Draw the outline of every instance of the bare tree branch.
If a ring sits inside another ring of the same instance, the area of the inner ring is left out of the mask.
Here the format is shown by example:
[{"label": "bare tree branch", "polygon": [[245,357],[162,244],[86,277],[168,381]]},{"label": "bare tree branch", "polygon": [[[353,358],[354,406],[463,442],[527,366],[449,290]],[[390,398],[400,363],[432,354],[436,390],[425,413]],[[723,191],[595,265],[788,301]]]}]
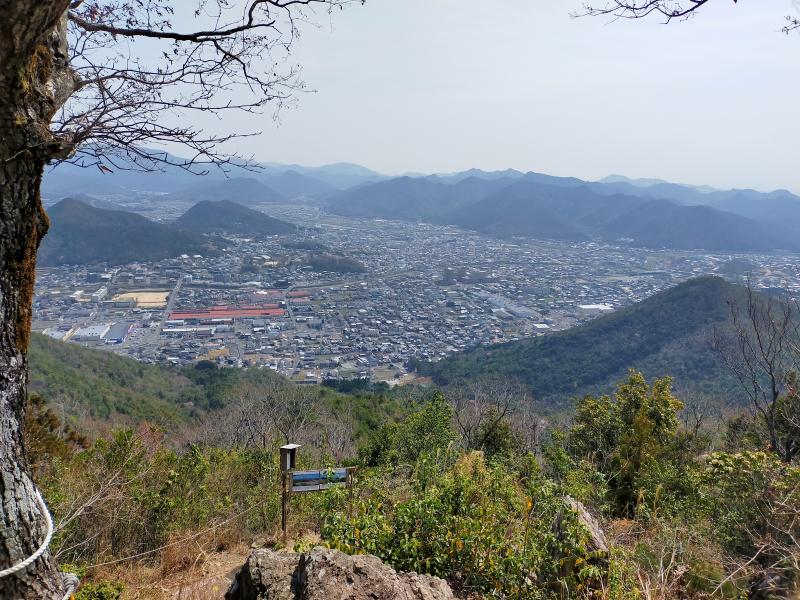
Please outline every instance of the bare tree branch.
[{"label": "bare tree branch", "polygon": [[[224,112],[260,113],[268,104],[277,112],[305,88],[298,67],[289,61],[293,44],[299,34],[298,24],[307,21],[317,6],[327,11],[365,0],[198,0],[194,7],[171,0],[125,1],[117,0],[89,0],[72,3],[67,13],[69,64],[74,82],[51,126],[61,149],[52,158],[82,166],[96,166],[107,169],[161,170],[166,164],[202,174],[211,163],[226,170],[233,166],[247,168],[253,164],[251,158],[219,149],[227,142],[258,133],[225,130],[222,134],[210,133],[184,117],[188,111],[218,115]],[[171,22],[177,18],[202,25],[193,31],[176,31]],[[181,160],[160,149],[149,149],[153,146],[181,148],[191,156]],[[148,43],[139,53],[137,43],[146,39]]]},{"label": "bare tree branch", "polygon": [[750,400],[751,406],[766,428],[769,438],[769,447],[787,462],[791,462],[800,452],[800,429],[795,421],[794,412],[798,404],[797,375],[800,368],[798,317],[795,304],[762,296],[753,289],[749,279],[744,302],[735,298],[729,301],[733,332],[729,335],[717,331],[714,345]]},{"label": "bare tree branch", "polygon": [[[655,16],[659,17],[665,24],[675,20],[685,20],[700,12],[702,8],[712,0],[606,0],[604,4],[585,3],[582,11],[573,13],[573,17],[594,16],[609,16],[615,19],[640,19]],[[800,28],[800,18],[787,14],[785,24],[780,30],[786,34]],[[732,0],[735,5],[738,0]]]},{"label": "bare tree branch", "polygon": [[576,13],[575,16],[599,16],[608,15],[616,18],[633,19],[643,18],[653,15],[659,15],[667,22],[676,19],[686,19],[711,0],[610,0],[602,6],[585,4],[583,13]]}]

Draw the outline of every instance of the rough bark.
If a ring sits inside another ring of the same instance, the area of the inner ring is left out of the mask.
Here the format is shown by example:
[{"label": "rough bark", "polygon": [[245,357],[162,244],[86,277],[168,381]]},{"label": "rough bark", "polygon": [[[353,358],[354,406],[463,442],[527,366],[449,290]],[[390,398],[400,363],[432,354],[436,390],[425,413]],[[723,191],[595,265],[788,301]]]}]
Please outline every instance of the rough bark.
[{"label": "rough bark", "polygon": [[[36,254],[40,240],[47,230],[47,219],[41,205],[39,189],[44,167],[48,160],[63,150],[62,143],[51,135],[49,127],[54,113],[68,95],[73,82],[67,61],[64,13],[69,3],[65,0],[0,0],[0,142],[0,568],[5,568],[30,556],[43,541],[45,520],[38,507],[25,453],[22,429],[26,397],[27,355]],[[24,571],[0,579],[0,598],[40,599],[62,598],[64,594],[62,577],[47,553]]]}]

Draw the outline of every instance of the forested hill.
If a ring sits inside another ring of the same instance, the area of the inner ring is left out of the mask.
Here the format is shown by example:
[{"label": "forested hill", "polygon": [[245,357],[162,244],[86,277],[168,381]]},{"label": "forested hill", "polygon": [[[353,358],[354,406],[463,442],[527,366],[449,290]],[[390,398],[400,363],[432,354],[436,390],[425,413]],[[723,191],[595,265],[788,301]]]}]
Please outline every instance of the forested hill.
[{"label": "forested hill", "polygon": [[135,213],[118,210],[100,209],[75,199],[64,199],[49,209],[50,228],[39,249],[38,259],[41,265],[86,264],[105,262],[111,264],[120,264],[137,261],[154,261],[186,254],[206,254],[214,252],[210,241],[199,234],[178,230],[170,226],[155,222]]},{"label": "forested hill", "polygon": [[291,233],[297,231],[297,226],[228,200],[214,201],[205,200],[194,205],[175,221],[174,225],[178,228],[196,233],[215,234],[266,235],[273,235]]},{"label": "forested hill", "polygon": [[438,384],[458,383],[487,376],[500,376],[516,379],[528,385],[537,399],[548,402],[609,390],[632,368],[638,368],[649,378],[672,375],[677,388],[701,392],[732,392],[737,387],[712,345],[714,328],[724,329],[730,321],[728,299],[743,293],[742,288],[732,285],[717,277],[701,277],[681,284],[634,305],[595,319],[579,327],[539,337],[473,350],[453,356],[436,363],[419,363],[415,365],[421,374],[431,375]]},{"label": "forested hill", "polygon": [[268,369],[243,369],[221,368],[206,360],[183,368],[147,364],[103,350],[88,349],[75,344],[53,340],[41,334],[32,333],[29,347],[29,392],[38,395],[79,431],[92,434],[114,427],[129,427],[145,421],[167,428],[172,435],[196,425],[212,413],[215,423],[223,423],[243,389],[260,389],[260,400],[265,401],[271,394],[284,400],[293,392],[308,393],[316,398],[311,404],[329,411],[332,407],[346,405],[353,415],[356,435],[364,438],[384,418],[398,409],[399,404],[381,393],[359,393],[355,396],[341,394],[328,387],[297,386],[282,376]]},{"label": "forested hill", "polygon": [[164,424],[179,422],[188,418],[190,410],[185,402],[203,406],[204,390],[178,371],[154,365],[149,365],[105,351],[87,349],[73,344],[52,340],[40,334],[33,333],[30,340],[29,353],[30,392],[40,394],[48,403],[63,405],[67,413],[86,416],[99,420],[127,424],[144,419]]},{"label": "forested hill", "polygon": [[144,420],[162,425],[174,425],[187,422],[205,411],[222,409],[232,398],[237,387],[248,381],[260,386],[287,384],[286,380],[278,374],[266,369],[258,370],[223,369],[208,361],[203,361],[181,369],[169,366],[147,364],[108,351],[85,348],[76,344],[57,341],[33,332],[29,347],[30,392],[40,395],[47,403],[61,405],[67,414],[74,417],[85,416],[97,421],[116,426],[127,426]]}]

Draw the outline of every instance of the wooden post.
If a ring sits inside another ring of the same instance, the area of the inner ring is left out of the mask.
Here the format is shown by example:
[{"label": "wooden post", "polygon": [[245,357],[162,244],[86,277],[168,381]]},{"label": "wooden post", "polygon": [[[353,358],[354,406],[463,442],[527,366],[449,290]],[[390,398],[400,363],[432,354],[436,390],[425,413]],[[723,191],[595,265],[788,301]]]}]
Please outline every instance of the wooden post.
[{"label": "wooden post", "polygon": [[284,545],[287,543],[287,487],[286,483],[287,477],[287,473],[282,470],[281,477],[281,497],[282,519],[282,541]]},{"label": "wooden post", "polygon": [[353,501],[353,488],[355,467],[347,467],[347,479],[346,486],[348,489],[348,520],[352,520],[353,507],[352,509]]},{"label": "wooden post", "polygon": [[296,453],[298,448],[302,446],[298,444],[290,443],[280,447],[281,490],[282,528],[282,532],[283,544],[286,545],[287,541],[287,519],[289,486],[291,482],[292,471],[296,468]]}]

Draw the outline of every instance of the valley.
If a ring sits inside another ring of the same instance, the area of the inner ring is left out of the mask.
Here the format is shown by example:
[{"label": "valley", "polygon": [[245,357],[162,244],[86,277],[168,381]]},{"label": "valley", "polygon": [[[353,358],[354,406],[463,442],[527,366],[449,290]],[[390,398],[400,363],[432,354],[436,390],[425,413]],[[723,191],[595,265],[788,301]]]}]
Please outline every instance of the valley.
[{"label": "valley", "polygon": [[[318,201],[250,203],[248,209],[230,201],[227,207],[204,217],[200,209],[216,208],[217,203],[202,202],[178,220],[173,203],[152,204],[150,216],[167,223],[191,223],[189,235],[215,241],[216,252],[197,251],[159,260],[132,260],[123,264],[87,264],[38,269],[33,329],[50,337],[111,351],[149,363],[187,365],[199,360],[212,360],[223,366],[269,368],[299,383],[313,384],[332,379],[362,379],[394,385],[415,379],[411,365],[433,362],[487,345],[508,343],[562,331],[629,306],[694,277],[717,274],[741,284],[750,270],[757,288],[779,288],[792,295],[800,291],[800,268],[793,254],[726,252],[641,248],[589,240],[573,241],[525,237],[499,238],[440,224],[333,214]],[[563,390],[548,390],[549,395],[570,394],[570,385]]]}]

